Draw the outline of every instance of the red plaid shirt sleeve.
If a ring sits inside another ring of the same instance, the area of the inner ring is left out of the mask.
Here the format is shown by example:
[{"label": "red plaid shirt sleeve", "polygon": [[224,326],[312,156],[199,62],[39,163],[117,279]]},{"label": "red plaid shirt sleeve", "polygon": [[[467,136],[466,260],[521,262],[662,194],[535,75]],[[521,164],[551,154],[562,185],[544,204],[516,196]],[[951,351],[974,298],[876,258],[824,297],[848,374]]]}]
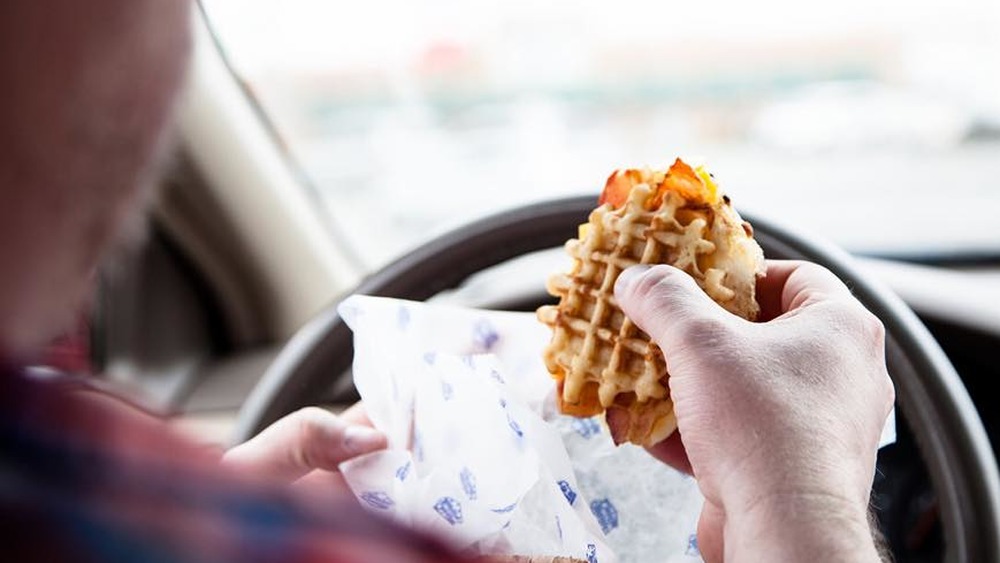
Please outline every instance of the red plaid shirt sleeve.
[{"label": "red plaid shirt sleeve", "polygon": [[70,380],[38,381],[18,370],[0,369],[0,498],[4,559],[9,561],[220,562],[439,562],[458,561],[452,552],[436,540],[395,525],[362,509],[353,498],[333,494],[320,498],[303,499],[285,487],[221,469],[217,453],[189,442],[158,421]]}]

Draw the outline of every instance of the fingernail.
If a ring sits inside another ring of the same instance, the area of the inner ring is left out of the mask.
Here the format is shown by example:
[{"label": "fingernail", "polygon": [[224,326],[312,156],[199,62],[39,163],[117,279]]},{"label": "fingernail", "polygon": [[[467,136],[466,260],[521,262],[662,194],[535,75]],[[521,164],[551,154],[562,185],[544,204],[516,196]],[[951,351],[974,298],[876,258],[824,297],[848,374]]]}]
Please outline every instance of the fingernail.
[{"label": "fingernail", "polygon": [[638,264],[630,267],[624,270],[617,279],[615,284],[614,291],[616,295],[620,295],[630,287],[640,275],[649,270],[652,266],[645,264]]},{"label": "fingernail", "polygon": [[343,446],[346,451],[355,455],[358,455],[384,448],[386,445],[386,438],[383,433],[375,429],[363,426],[350,426],[344,431],[343,438]]}]

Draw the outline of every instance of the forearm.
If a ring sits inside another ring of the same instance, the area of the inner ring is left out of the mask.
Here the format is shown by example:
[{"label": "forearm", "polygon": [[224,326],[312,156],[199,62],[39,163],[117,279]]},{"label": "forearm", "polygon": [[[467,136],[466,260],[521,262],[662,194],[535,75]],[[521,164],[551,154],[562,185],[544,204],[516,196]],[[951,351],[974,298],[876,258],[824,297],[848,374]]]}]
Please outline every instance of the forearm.
[{"label": "forearm", "polygon": [[872,534],[866,507],[854,505],[834,496],[813,495],[782,499],[769,499],[756,505],[741,515],[728,519],[724,533],[725,560],[733,562],[748,561],[805,561],[811,563],[838,562],[868,562],[877,563],[883,561],[882,554]]}]

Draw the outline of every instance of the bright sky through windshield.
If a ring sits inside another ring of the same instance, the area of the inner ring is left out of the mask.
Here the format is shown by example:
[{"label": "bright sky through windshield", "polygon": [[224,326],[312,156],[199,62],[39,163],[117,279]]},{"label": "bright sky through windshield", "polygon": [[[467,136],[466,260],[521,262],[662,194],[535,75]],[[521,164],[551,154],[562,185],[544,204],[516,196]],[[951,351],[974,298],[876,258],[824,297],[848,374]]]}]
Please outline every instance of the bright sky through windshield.
[{"label": "bright sky through windshield", "polygon": [[[903,252],[993,249],[1000,240],[1000,188],[1000,57],[1000,2],[983,0],[841,0],[821,3],[778,0],[669,2],[583,0],[576,2],[464,0],[333,2],[322,0],[205,0],[205,7],[230,59],[274,120],[291,151],[315,183],[333,219],[342,224],[374,268],[425,238],[496,210],[560,195],[597,192],[612,168],[664,162],[674,155],[703,156],[741,206],[830,237],[856,250]],[[933,197],[944,192],[964,212],[943,217]],[[873,222],[862,209],[899,208],[905,209]],[[372,234],[370,226],[376,217],[394,227]]]},{"label": "bright sky through windshield", "polygon": [[[551,26],[581,26],[590,39],[610,43],[644,42],[666,34],[679,40],[705,37],[724,41],[749,37],[762,37],[774,40],[886,28],[903,29],[914,25],[913,32],[925,33],[929,27],[964,25],[974,30],[979,22],[995,17],[1000,3],[983,0],[888,1],[846,0],[819,3],[790,0],[668,2],[583,0],[573,2],[433,0],[429,1],[369,0],[362,2],[337,2],[310,0],[209,0],[207,6],[215,24],[223,29],[228,41],[242,46],[233,56],[240,68],[297,67],[304,69],[323,69],[367,64],[402,63],[411,59],[429,39],[446,38],[459,42],[472,40],[521,14]],[[972,19],[975,13],[985,17]]]}]

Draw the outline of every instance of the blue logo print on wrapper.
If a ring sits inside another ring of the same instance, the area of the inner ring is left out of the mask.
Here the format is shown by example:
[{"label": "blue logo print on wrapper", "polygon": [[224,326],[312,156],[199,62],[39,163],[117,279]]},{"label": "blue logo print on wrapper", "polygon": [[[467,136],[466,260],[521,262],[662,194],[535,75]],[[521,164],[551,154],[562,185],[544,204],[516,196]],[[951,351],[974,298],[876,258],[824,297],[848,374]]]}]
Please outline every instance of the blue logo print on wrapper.
[{"label": "blue logo print on wrapper", "polygon": [[[515,433],[518,438],[523,438],[524,434],[519,424],[514,420],[509,412],[506,412],[506,416],[508,424],[511,430]],[[500,398],[499,403],[500,407],[506,410],[507,406],[507,402],[504,398]]]},{"label": "blue logo print on wrapper", "polygon": [[409,309],[404,306],[400,306],[397,312],[397,326],[401,331],[405,331],[408,327],[410,323],[411,318]]},{"label": "blue logo print on wrapper", "polygon": [[453,396],[453,388],[450,383],[445,381],[441,381],[441,391],[443,399],[446,401],[450,400]]},{"label": "blue logo print on wrapper", "polygon": [[519,425],[508,413],[507,416],[508,425],[511,429],[517,436],[518,438],[522,438],[524,434]]},{"label": "blue logo print on wrapper", "polygon": [[436,363],[436,352],[428,352],[423,355],[423,360],[427,365],[432,366]]},{"label": "blue logo print on wrapper", "polygon": [[461,505],[457,500],[451,497],[443,497],[435,503],[433,507],[436,512],[450,524],[454,525],[462,523],[463,519]]},{"label": "blue logo print on wrapper", "polygon": [[699,557],[701,556],[697,541],[697,534],[691,534],[688,539],[687,548],[686,546],[685,554],[689,556],[695,557]]},{"label": "blue logo print on wrapper", "polygon": [[596,544],[587,544],[586,554],[587,562],[590,563],[598,563],[598,559],[596,553]]},{"label": "blue logo print on wrapper", "polygon": [[581,436],[588,439],[596,435],[600,434],[601,430],[600,425],[592,418],[575,418],[571,423],[572,428]]},{"label": "blue logo print on wrapper", "polygon": [[572,506],[577,498],[577,494],[566,480],[557,481],[559,487],[569,504]]},{"label": "blue logo print on wrapper", "polygon": [[424,462],[424,452],[422,440],[422,436],[418,433],[415,433],[413,438],[412,447],[413,454],[415,459],[419,462]]},{"label": "blue logo print on wrapper", "polygon": [[475,324],[473,328],[473,343],[478,352],[487,352],[491,351],[500,339],[498,332],[488,320],[482,319]]},{"label": "blue logo print on wrapper", "polygon": [[556,516],[555,517],[555,523],[556,523],[559,540],[562,541],[563,539],[563,531],[561,525],[561,521],[558,515]]},{"label": "blue logo print on wrapper", "polygon": [[397,479],[402,482],[406,479],[411,468],[412,462],[408,462],[404,465],[399,467],[395,474]]},{"label": "blue logo print on wrapper", "polygon": [[474,474],[467,467],[463,467],[460,473],[460,479],[464,491],[469,500],[475,500],[477,496],[476,480]]},{"label": "blue logo print on wrapper", "polygon": [[590,503],[590,508],[605,534],[618,527],[619,522],[617,510],[608,498],[595,500]]},{"label": "blue logo print on wrapper", "polygon": [[490,374],[491,378],[500,383],[501,384],[505,384],[505,380],[504,379],[501,375],[496,369],[492,369]]},{"label": "blue logo print on wrapper", "polygon": [[498,508],[491,508],[490,510],[495,513],[501,514],[510,512],[514,510],[517,505],[517,501],[511,504],[504,507]]},{"label": "blue logo print on wrapper", "polygon": [[368,491],[362,493],[360,496],[361,500],[370,506],[377,509],[386,510],[394,506],[395,503],[389,495],[383,491]]}]

